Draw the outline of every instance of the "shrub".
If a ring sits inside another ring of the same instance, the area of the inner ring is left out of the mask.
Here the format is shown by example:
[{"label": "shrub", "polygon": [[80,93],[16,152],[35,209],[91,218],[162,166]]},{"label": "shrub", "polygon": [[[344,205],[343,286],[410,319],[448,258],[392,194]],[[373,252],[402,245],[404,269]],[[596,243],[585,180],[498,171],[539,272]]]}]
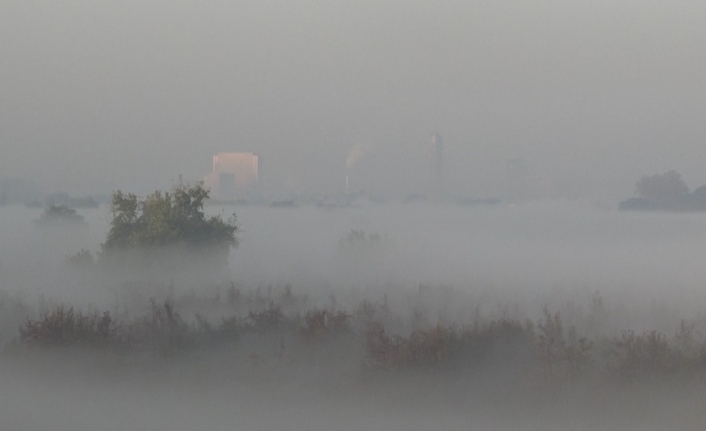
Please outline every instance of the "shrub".
[{"label": "shrub", "polygon": [[559,313],[551,314],[545,307],[544,311],[544,318],[537,326],[538,330],[537,343],[540,358],[549,376],[553,376],[560,371],[568,377],[574,377],[588,364],[593,344],[584,337],[578,337],[574,327],[570,327],[567,333],[564,332],[563,325]]},{"label": "shrub", "polygon": [[142,270],[151,270],[151,276],[166,274],[165,278],[171,278],[176,274],[181,274],[181,278],[187,279],[195,274],[216,274],[227,266],[227,258],[231,248],[237,246],[236,233],[238,229],[235,214],[225,221],[220,215],[207,217],[203,210],[204,202],[208,197],[208,191],[199,184],[193,187],[185,186],[175,188],[170,192],[157,191],[141,200],[135,194],[124,194],[120,191],[113,193],[111,206],[112,218],[105,242],[101,245],[102,251],[100,257],[101,264],[108,263],[121,274],[125,274],[125,268],[130,268],[132,274],[140,275]]},{"label": "shrub", "polygon": [[51,205],[45,208],[39,219],[35,221],[38,225],[65,225],[81,227],[86,227],[87,225],[83,217],[74,209],[65,204],[63,205]]},{"label": "shrub", "polygon": [[[483,325],[478,323],[472,326],[460,330],[443,325],[415,329],[406,337],[388,335],[381,323],[370,323],[366,335],[366,352],[370,364],[384,368],[428,367],[436,367],[444,365],[467,366],[478,363],[483,359],[500,357],[509,353],[499,347],[518,346],[525,351],[524,359],[533,356],[533,334],[531,326],[524,326],[519,322],[506,318]],[[513,349],[511,355],[518,352]]]},{"label": "shrub", "polygon": [[59,306],[36,321],[28,320],[20,329],[20,341],[27,344],[46,346],[88,345],[95,346],[108,344],[116,339],[117,331],[117,325],[108,311],[101,314],[95,312],[85,314],[72,308],[67,309],[63,306]]},{"label": "shrub", "polygon": [[179,313],[175,311],[173,303],[168,300],[159,305],[153,298],[150,302],[150,311],[147,315],[135,322],[129,325],[127,329],[127,337],[132,347],[142,350],[156,350],[163,354],[168,354],[173,352],[182,346],[185,338],[190,329]]},{"label": "shrub", "polygon": [[301,334],[307,339],[320,339],[326,335],[330,335],[334,336],[349,332],[350,328],[349,323],[350,315],[340,310],[316,309],[307,312],[304,317],[302,326],[300,330]]},{"label": "shrub", "polygon": [[190,250],[218,250],[224,252],[237,245],[235,234],[238,228],[235,215],[225,221],[219,216],[206,217],[203,211],[204,202],[210,194],[201,184],[191,187],[186,186],[173,188],[172,193],[157,191],[143,199],[139,199],[133,194],[124,194],[120,191],[115,192],[112,197],[111,209],[112,215],[111,226],[106,239],[102,246],[103,251],[106,255],[119,250],[152,249],[169,246],[182,246]]},{"label": "shrub", "polygon": [[670,348],[665,335],[653,330],[637,336],[633,331],[624,331],[618,339],[614,341],[614,346],[611,352],[616,362],[612,365],[613,371],[621,377],[631,380],[637,377],[649,377],[657,375],[666,375],[674,373],[680,366],[679,356]]},{"label": "shrub", "polygon": [[271,303],[268,308],[260,311],[250,311],[246,319],[250,329],[261,333],[278,328],[284,323],[285,317],[280,307]]},{"label": "shrub", "polygon": [[94,262],[93,256],[89,251],[85,249],[81,249],[80,251],[74,254],[67,257],[67,261],[70,266],[79,268],[83,267],[87,267],[91,266]]}]

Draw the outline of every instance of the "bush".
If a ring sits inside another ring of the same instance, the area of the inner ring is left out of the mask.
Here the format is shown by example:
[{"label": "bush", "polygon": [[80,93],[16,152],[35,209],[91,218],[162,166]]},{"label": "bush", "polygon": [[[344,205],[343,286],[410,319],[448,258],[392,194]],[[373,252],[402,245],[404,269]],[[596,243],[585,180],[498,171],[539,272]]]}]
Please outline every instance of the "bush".
[{"label": "bush", "polygon": [[[151,301],[144,316],[130,319],[110,313],[82,312],[61,305],[20,326],[17,346],[59,349],[80,347],[81,354],[89,350],[114,354],[130,362],[134,359],[193,357],[201,351],[221,351],[233,356],[229,366],[248,366],[248,354],[259,363],[276,359],[276,364],[319,364],[325,360],[339,361],[340,365],[360,367],[366,372],[406,375],[408,371],[441,372],[451,376],[498,371],[522,384],[560,384],[579,381],[612,382],[646,382],[668,378],[698,379],[706,377],[706,342],[693,325],[683,321],[673,338],[654,331],[638,334],[626,330],[620,336],[588,339],[579,337],[576,330],[563,322],[559,314],[544,310],[543,318],[535,324],[504,317],[463,326],[448,324],[405,326],[384,324],[395,319],[387,305],[365,301],[351,313],[337,307],[309,308],[288,288],[282,296],[273,296],[264,306],[256,295],[243,294],[237,315],[229,303],[213,302],[210,297],[198,303],[203,307],[226,307],[227,315],[214,308],[205,310],[220,321],[213,323],[193,308],[193,298],[187,304],[177,300]],[[5,295],[0,295],[0,310],[6,314],[13,308]],[[288,311],[281,305],[295,301],[303,306]],[[195,312],[193,320],[185,319],[178,310]]]},{"label": "bush", "polygon": [[117,191],[113,194],[111,206],[112,218],[106,241],[102,245],[102,255],[106,258],[122,255],[130,255],[134,257],[131,262],[149,263],[174,252],[179,256],[192,258],[200,254],[210,257],[216,255],[223,264],[231,247],[237,246],[236,233],[238,229],[235,214],[225,221],[219,216],[206,217],[203,211],[204,202],[210,193],[199,184],[192,187],[188,186],[175,187],[171,192],[157,191],[143,199],[139,199],[136,195]]},{"label": "bush", "polygon": [[307,312],[304,318],[304,322],[301,328],[301,334],[308,339],[321,339],[329,335],[334,336],[342,334],[350,331],[349,320],[351,316],[340,310],[316,309]]},{"label": "bush", "polygon": [[29,320],[20,328],[20,341],[27,344],[45,346],[58,346],[79,345],[98,346],[105,345],[115,340],[117,333],[117,325],[109,312],[101,314],[95,312],[85,314],[72,308],[67,309],[62,305],[35,321]]},{"label": "bush", "polygon": [[67,261],[70,266],[75,268],[79,268],[90,267],[94,262],[93,255],[89,251],[85,249],[81,249],[80,251],[72,255],[67,256]]},{"label": "bush", "polygon": [[670,207],[676,204],[686,197],[689,192],[689,188],[682,179],[680,174],[674,171],[670,171],[663,174],[642,177],[636,184],[636,193],[638,197],[654,203],[660,206]]},{"label": "bush", "polygon": [[40,225],[50,225],[50,224],[79,226],[84,228],[87,224],[82,216],[74,209],[66,205],[51,205],[46,207],[38,220],[35,222]]},{"label": "bush", "polygon": [[371,322],[366,333],[366,351],[369,364],[379,367],[396,369],[414,367],[426,368],[444,366],[465,367],[478,364],[485,360],[511,359],[524,350],[523,360],[530,358],[534,355],[533,349],[535,336],[531,325],[524,325],[518,321],[507,319],[502,319],[485,324],[477,323],[473,326],[460,329],[443,325],[415,329],[406,337],[388,335],[382,324]]}]

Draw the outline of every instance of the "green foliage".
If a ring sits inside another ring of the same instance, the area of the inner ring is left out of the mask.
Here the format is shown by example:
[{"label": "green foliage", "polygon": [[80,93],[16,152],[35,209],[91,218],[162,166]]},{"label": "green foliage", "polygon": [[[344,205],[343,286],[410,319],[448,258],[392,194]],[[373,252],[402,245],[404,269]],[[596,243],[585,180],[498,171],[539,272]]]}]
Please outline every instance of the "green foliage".
[{"label": "green foliage", "polygon": [[104,255],[116,251],[130,251],[138,249],[152,249],[170,246],[184,247],[189,250],[214,250],[227,253],[230,248],[238,245],[235,235],[238,229],[234,215],[226,221],[219,216],[206,217],[203,211],[204,202],[209,196],[209,192],[200,184],[177,187],[170,192],[157,191],[143,199],[139,199],[136,195],[117,191],[113,194],[111,206],[112,218],[110,230],[102,247]]}]

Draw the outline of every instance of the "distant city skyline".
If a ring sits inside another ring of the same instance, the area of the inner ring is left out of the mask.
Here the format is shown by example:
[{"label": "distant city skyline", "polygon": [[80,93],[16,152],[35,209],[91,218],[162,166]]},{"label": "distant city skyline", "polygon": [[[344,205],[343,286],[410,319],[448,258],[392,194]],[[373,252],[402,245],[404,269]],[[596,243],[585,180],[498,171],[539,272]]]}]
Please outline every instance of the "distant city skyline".
[{"label": "distant city skyline", "polygon": [[680,172],[688,184],[706,184],[705,158],[706,66],[706,30],[698,18],[706,16],[706,3],[580,1],[576,2],[398,2],[387,0],[348,2],[289,1],[255,2],[38,2],[5,0],[0,18],[0,54],[6,67],[0,68],[0,178],[30,178],[45,190],[96,193],[120,189],[144,193],[166,187],[180,175],[195,182],[210,170],[210,156],[224,150],[224,143],[234,143],[267,159],[267,187],[285,193],[338,193],[346,187],[341,165],[353,146],[374,147],[376,156],[362,161],[350,175],[351,186],[402,194],[421,187],[422,154],[430,133],[437,131],[444,137],[444,189],[451,195],[495,196],[507,189],[506,160],[521,157],[539,173],[550,172],[558,197],[618,200],[632,192],[636,177],[673,170]]}]

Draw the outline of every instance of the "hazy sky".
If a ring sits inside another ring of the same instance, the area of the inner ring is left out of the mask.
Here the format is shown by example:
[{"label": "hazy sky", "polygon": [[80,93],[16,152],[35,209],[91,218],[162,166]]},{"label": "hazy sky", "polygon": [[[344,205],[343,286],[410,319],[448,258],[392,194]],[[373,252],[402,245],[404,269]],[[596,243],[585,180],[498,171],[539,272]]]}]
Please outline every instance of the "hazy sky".
[{"label": "hazy sky", "polygon": [[342,191],[346,154],[357,144],[374,149],[368,174],[385,190],[407,192],[415,186],[431,132],[444,136],[446,179],[452,192],[471,196],[500,194],[506,180],[506,159],[523,157],[533,173],[550,175],[566,194],[599,198],[629,195],[638,176],[677,169],[692,188],[705,184],[706,116],[706,3],[699,1],[605,0],[359,1],[59,1],[3,0],[0,21],[0,177],[34,177],[49,191],[65,189],[91,193],[119,188],[142,191],[168,186],[179,174],[196,181],[209,171],[212,154],[219,151],[255,151],[263,157],[263,172],[270,186],[297,191]]}]

